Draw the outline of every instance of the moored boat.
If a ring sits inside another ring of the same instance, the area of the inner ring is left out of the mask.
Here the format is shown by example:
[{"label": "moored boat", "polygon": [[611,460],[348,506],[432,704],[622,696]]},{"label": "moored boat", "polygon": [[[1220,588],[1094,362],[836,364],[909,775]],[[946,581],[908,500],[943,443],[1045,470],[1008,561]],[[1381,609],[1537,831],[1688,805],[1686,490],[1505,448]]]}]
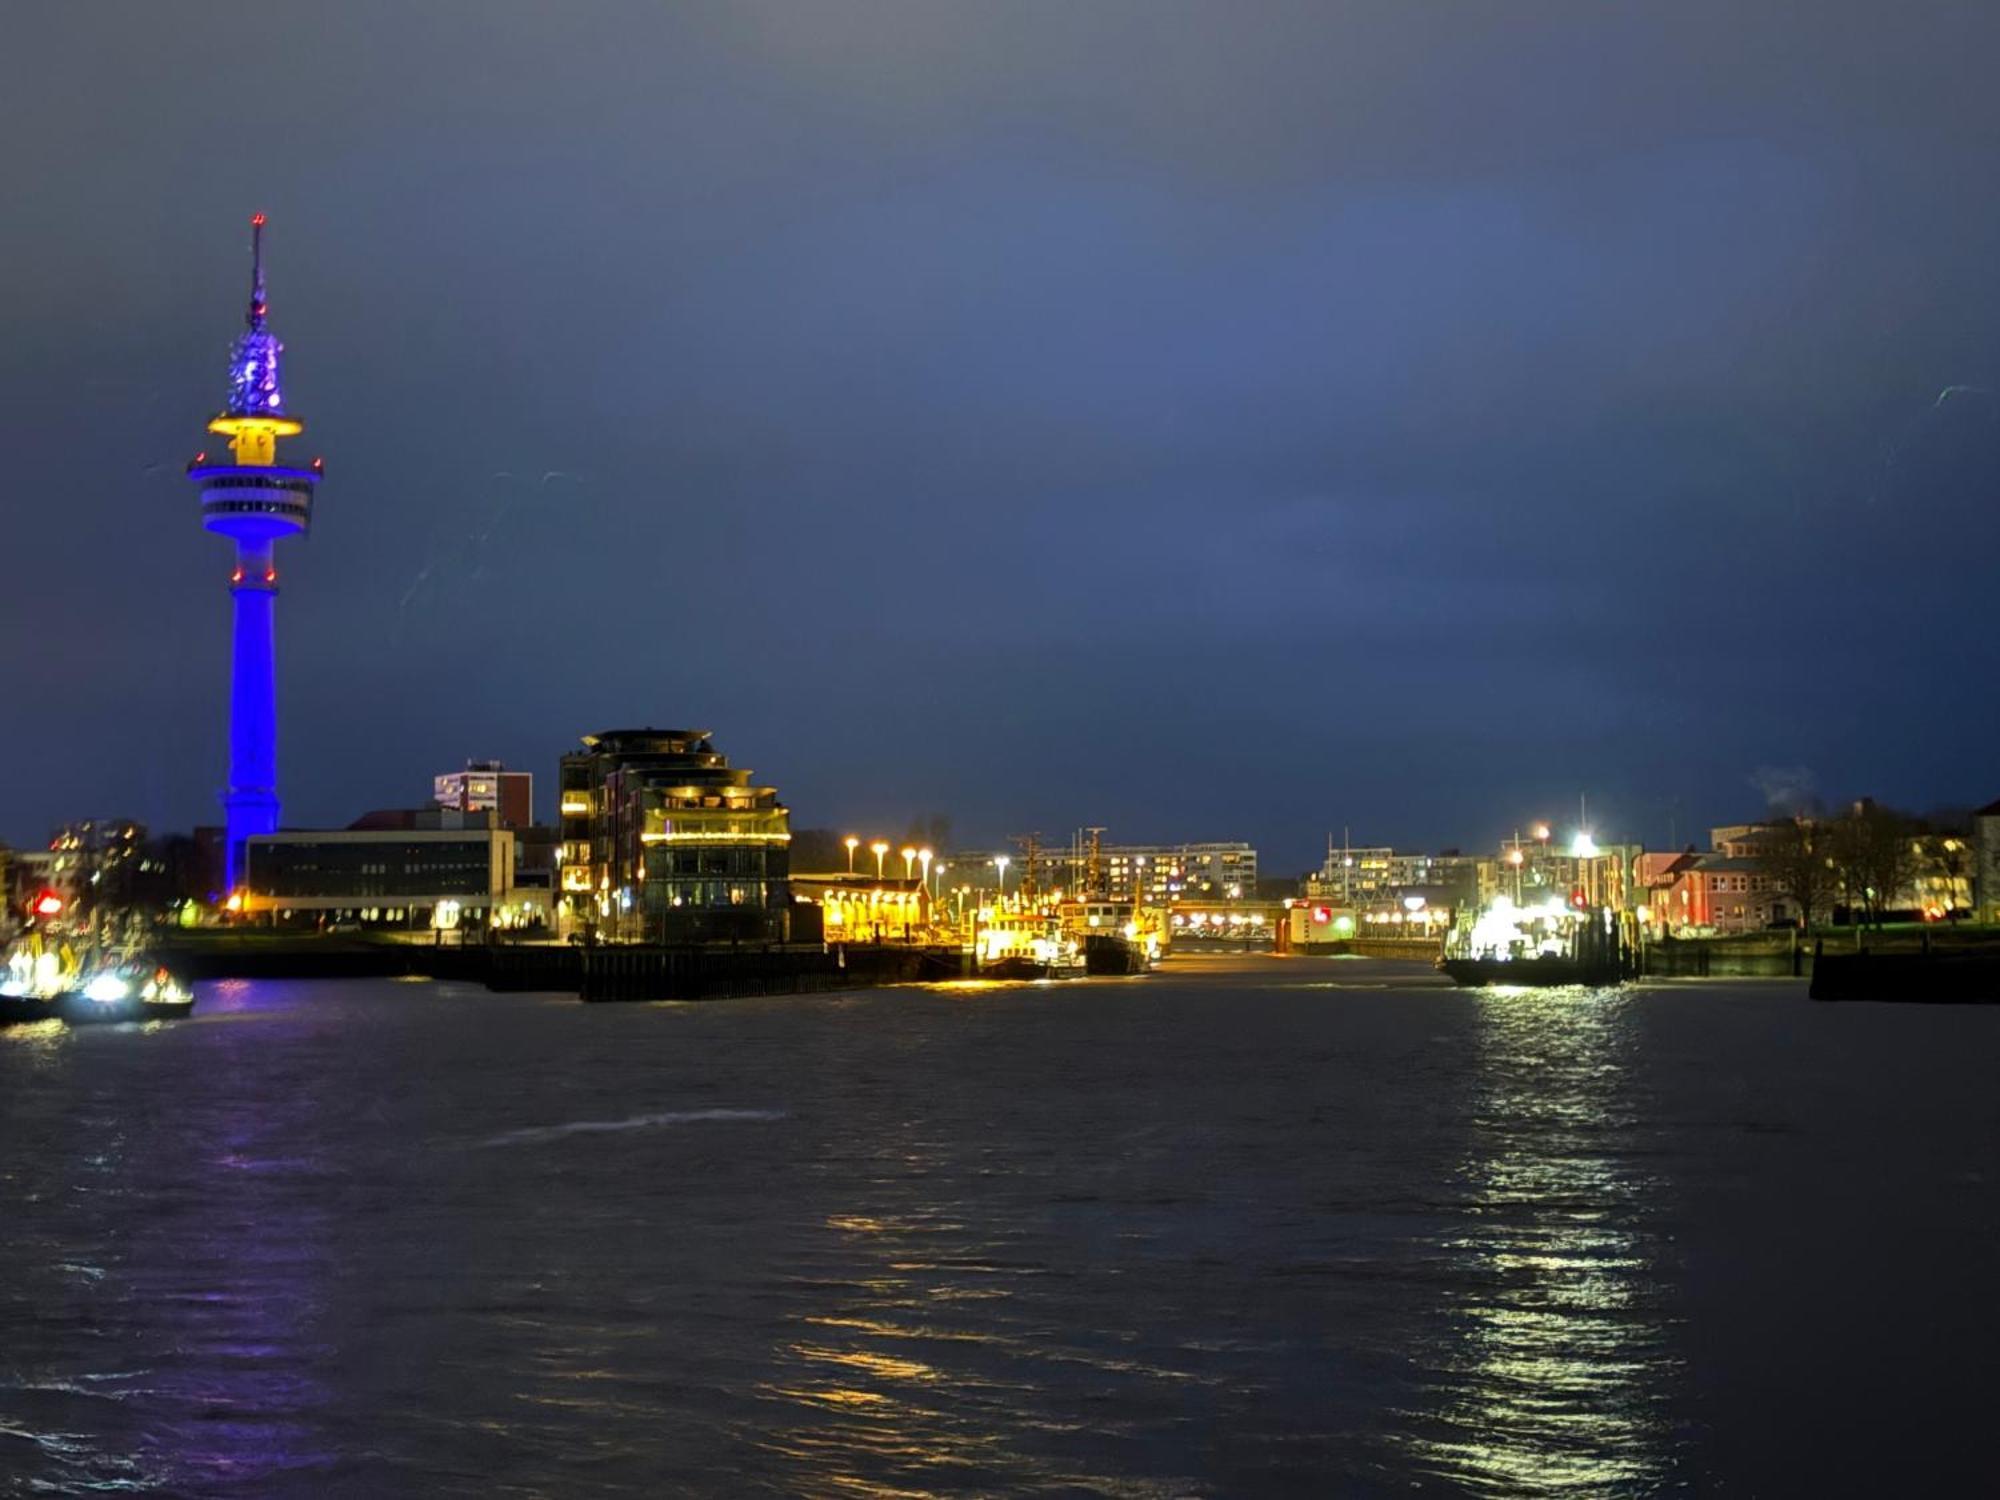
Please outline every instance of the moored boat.
[{"label": "moored boat", "polygon": [[193,990],[177,981],[165,967],[129,961],[99,968],[79,987],[61,992],[53,999],[55,1013],[69,1025],[102,1024],[119,1022],[177,1020],[191,1014],[194,1006]]},{"label": "moored boat", "polygon": [[1438,967],[1458,984],[1465,986],[1505,985],[1532,987],[1552,987],[1578,985],[1598,986],[1618,983],[1627,976],[1617,964],[1589,963],[1569,955],[1551,954],[1522,958],[1472,957],[1443,958]]},{"label": "moored boat", "polygon": [[1600,986],[1620,983],[1632,974],[1631,958],[1612,911],[1580,909],[1553,897],[1534,905],[1519,905],[1501,895],[1469,927],[1452,932],[1437,966],[1457,984],[1468,986],[1504,985],[1529,987]]},{"label": "moored boat", "polygon": [[86,945],[81,953],[65,942],[49,940],[36,932],[14,948],[0,973],[0,1023],[21,1024],[54,1018],[71,1025],[179,1019],[193,1012],[193,991],[162,965],[141,954],[128,951],[99,954]]}]

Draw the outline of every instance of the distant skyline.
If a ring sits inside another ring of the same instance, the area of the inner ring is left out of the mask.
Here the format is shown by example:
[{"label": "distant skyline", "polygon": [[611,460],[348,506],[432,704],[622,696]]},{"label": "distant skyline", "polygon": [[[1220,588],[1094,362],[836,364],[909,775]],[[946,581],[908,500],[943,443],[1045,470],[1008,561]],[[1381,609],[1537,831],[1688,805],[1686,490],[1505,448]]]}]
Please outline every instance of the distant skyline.
[{"label": "distant skyline", "polygon": [[1805,786],[1829,803],[1864,793],[1918,810],[2000,797],[1999,722],[1983,614],[2000,555],[2000,93],[1991,82],[2000,12],[1973,5],[851,4],[271,4],[249,38],[233,11],[133,3],[45,6],[8,17],[18,67],[0,99],[0,189],[17,214],[0,247],[0,438],[9,457],[1,621],[14,669],[0,751],[0,839],[30,846],[68,818],[129,814],[163,830],[217,822],[227,757],[228,545],[203,533],[183,468],[220,403],[243,302],[248,214],[268,212],[270,301],[305,454],[328,460],[312,536],[287,556],[278,627],[284,819],[311,826],[425,798],[432,774],[487,756],[533,771],[545,815],[557,756],[581,734],[625,724],[704,725],[810,826],[891,832],[940,812],[969,845],[1102,823],[1118,841],[1251,839],[1271,872],[1304,868],[1345,824],[1358,842],[1479,848],[1541,815],[1569,823],[1582,790],[1602,834],[1684,842]]}]

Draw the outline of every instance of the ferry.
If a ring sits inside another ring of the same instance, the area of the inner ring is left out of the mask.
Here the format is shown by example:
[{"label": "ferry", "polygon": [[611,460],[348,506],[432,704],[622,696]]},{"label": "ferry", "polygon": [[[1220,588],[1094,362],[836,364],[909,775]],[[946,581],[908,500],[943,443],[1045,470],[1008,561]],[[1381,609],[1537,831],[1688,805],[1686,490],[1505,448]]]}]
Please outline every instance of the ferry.
[{"label": "ferry", "polygon": [[1521,906],[1501,895],[1471,925],[1449,933],[1437,966],[1457,984],[1468,986],[1503,985],[1535,987],[1615,985],[1632,975],[1632,963],[1612,911],[1576,908],[1553,896],[1537,905]]}]

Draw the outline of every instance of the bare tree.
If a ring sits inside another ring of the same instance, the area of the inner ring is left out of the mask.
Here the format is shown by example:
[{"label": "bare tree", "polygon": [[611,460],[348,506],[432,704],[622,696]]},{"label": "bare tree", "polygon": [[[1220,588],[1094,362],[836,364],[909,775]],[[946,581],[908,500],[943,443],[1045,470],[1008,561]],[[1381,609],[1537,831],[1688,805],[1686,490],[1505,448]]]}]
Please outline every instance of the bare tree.
[{"label": "bare tree", "polygon": [[1841,882],[1827,846],[1832,842],[1825,825],[1802,816],[1775,823],[1757,840],[1756,857],[1761,871],[1774,887],[1798,906],[1801,926],[1809,931],[1816,915],[1829,911]]},{"label": "bare tree", "polygon": [[1909,884],[1917,869],[1919,841],[1910,818],[1864,798],[1832,826],[1832,855],[1850,903],[1861,905],[1870,924],[1880,927],[1884,911]]}]

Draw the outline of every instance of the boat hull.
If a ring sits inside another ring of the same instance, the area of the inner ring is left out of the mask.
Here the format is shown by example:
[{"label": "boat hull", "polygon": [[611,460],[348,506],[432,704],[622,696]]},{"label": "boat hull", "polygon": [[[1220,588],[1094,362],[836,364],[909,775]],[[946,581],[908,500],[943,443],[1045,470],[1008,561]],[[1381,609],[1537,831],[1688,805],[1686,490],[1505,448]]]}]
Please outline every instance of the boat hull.
[{"label": "boat hull", "polygon": [[978,974],[981,979],[996,980],[1031,981],[1080,977],[1085,971],[1079,966],[1015,955],[988,962],[979,967]]},{"label": "boat hull", "polygon": [[1598,963],[1562,956],[1540,956],[1520,959],[1452,958],[1441,960],[1439,966],[1456,984],[1474,987],[1492,985],[1535,987],[1580,986],[1600,986],[1618,983],[1625,977],[1616,961]]},{"label": "boat hull", "polygon": [[1093,933],[1084,938],[1083,948],[1085,971],[1089,976],[1118,976],[1142,974],[1149,968],[1145,950],[1136,943],[1117,935]]},{"label": "boat hull", "polygon": [[56,1017],[57,1013],[51,1001],[42,998],[22,996],[0,996],[0,1025],[31,1024]]},{"label": "boat hull", "polygon": [[192,998],[179,1001],[149,1001],[135,995],[112,1001],[95,1001],[80,992],[68,992],[55,997],[50,1007],[52,1013],[71,1026],[131,1022],[177,1020],[190,1015],[195,1007]]}]

